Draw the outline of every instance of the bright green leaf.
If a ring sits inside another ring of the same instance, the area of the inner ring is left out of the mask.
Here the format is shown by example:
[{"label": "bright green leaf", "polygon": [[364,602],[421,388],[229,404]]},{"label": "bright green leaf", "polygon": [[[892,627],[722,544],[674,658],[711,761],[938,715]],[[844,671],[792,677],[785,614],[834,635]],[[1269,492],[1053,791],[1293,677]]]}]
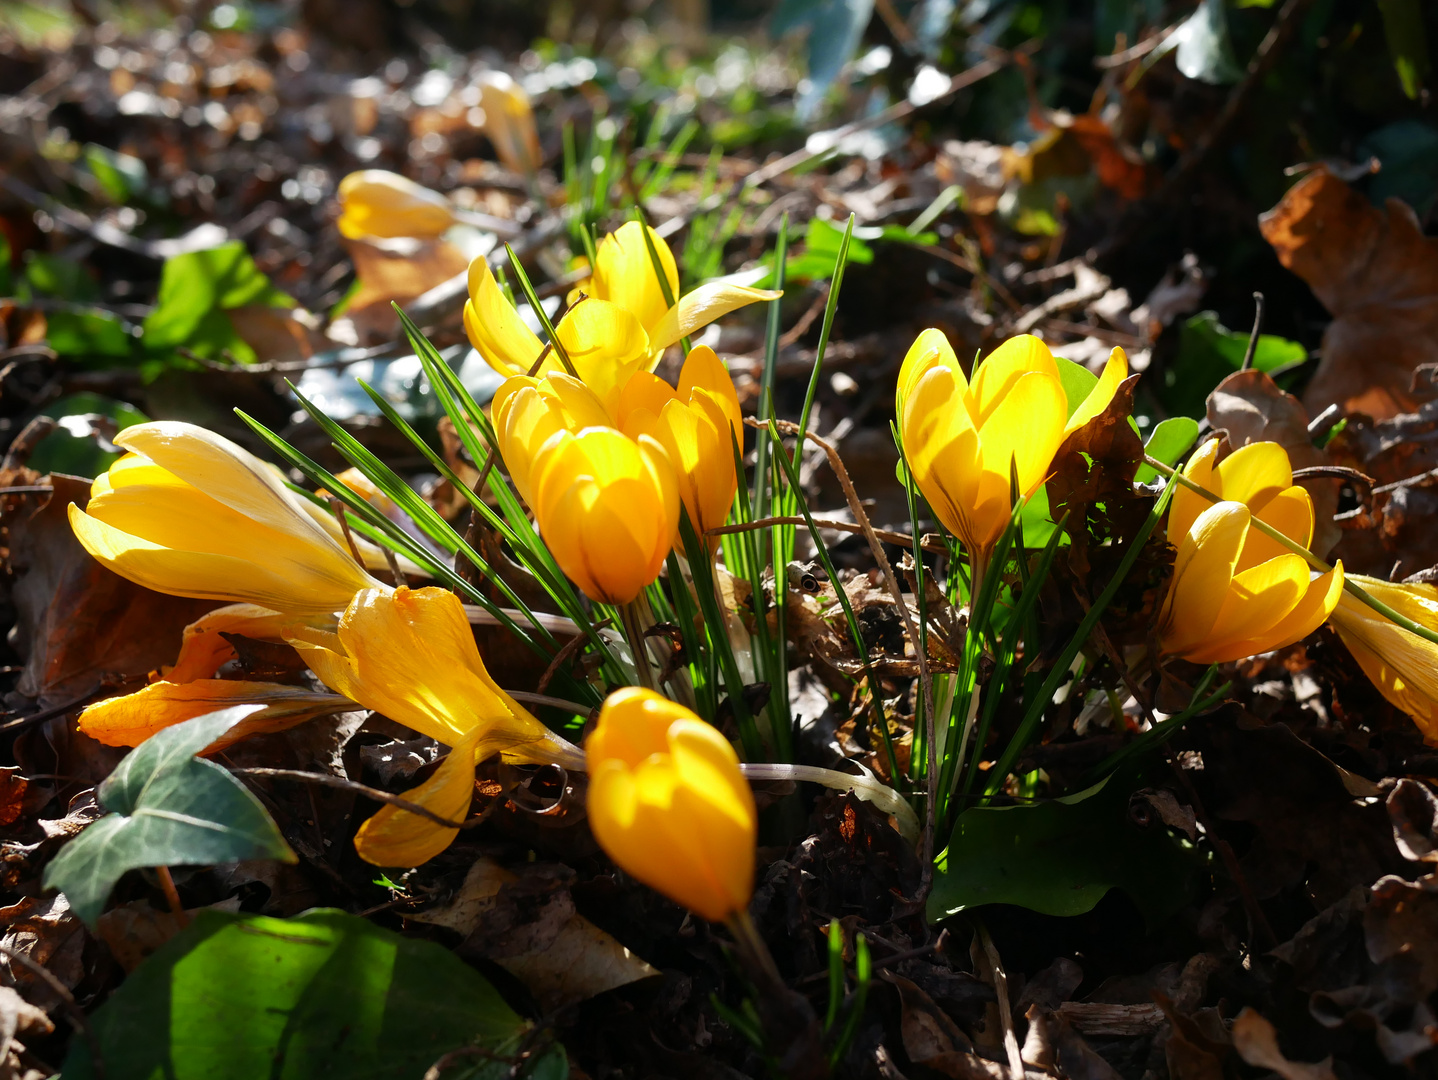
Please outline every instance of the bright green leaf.
[{"label": "bright green leaf", "polygon": [[1060,380],[1067,399],[1067,418],[1071,417],[1078,408],[1087,398],[1097,384],[1099,378],[1084,366],[1062,357],[1055,356],[1059,370]]},{"label": "bright green leaf", "polygon": [[[528,1026],[480,974],[437,943],[403,937],[335,909],[314,909],[290,920],[203,910],[186,929],[143,963],[90,1019],[109,1080],[305,1080],[325,1076],[357,1080],[417,1079],[444,1054],[467,1045],[479,1045],[497,1057],[469,1059],[483,1067],[469,1076],[501,1077],[510,1074],[504,1055],[514,1053]],[[75,1038],[63,1069],[65,1080],[88,1080],[95,1076],[85,1039]],[[551,1064],[544,1075],[562,1080]]]},{"label": "bright green leaf", "polygon": [[[1221,324],[1215,311],[1204,311],[1188,319],[1181,327],[1177,354],[1165,370],[1160,399],[1170,414],[1197,417],[1204,415],[1207,397],[1220,380],[1240,368],[1247,349],[1249,334],[1229,329]],[[1275,377],[1305,361],[1308,353],[1301,344],[1275,335],[1260,334],[1252,366]]]},{"label": "bright green leaf", "polygon": [[212,249],[179,255],[167,260],[162,270],[156,308],[144,322],[144,342],[147,349],[154,351],[187,345],[217,308],[222,311],[250,304],[287,305],[293,302],[271,284],[239,241],[233,241]]},{"label": "bright green leaf", "polygon": [[84,162],[110,201],[118,205],[126,203],[144,190],[148,181],[146,167],[140,159],[91,143],[84,147]]},{"label": "bright green leaf", "polygon": [[126,323],[119,316],[101,309],[80,309],[71,311],[60,310],[47,313],[47,342],[59,355],[90,360],[96,366],[108,366],[104,359],[127,360],[134,354],[136,341]]},{"label": "bright green leaf", "polygon": [[98,802],[109,813],[69,841],[47,868],[43,885],[63,890],[75,914],[93,927],[115,883],[125,872],[143,867],[217,864],[257,858],[297,860],[261,803],[242,783],[217,764],[194,756],[259,706],[237,706],[201,716],[159,731],[126,756],[97,791]]},{"label": "bright green leaf", "polygon": [[[1199,425],[1192,417],[1168,417],[1155,427],[1145,447],[1145,453],[1170,466],[1174,465],[1179,459],[1196,441],[1199,433]],[[1135,482],[1150,483],[1157,478],[1158,473],[1150,464],[1142,463],[1135,476]]]},{"label": "bright green leaf", "polygon": [[931,922],[984,904],[1013,904],[1047,915],[1072,916],[1090,911],[1111,889],[1121,889],[1133,900],[1151,929],[1178,910],[1188,900],[1189,884],[1201,863],[1195,848],[1185,839],[1176,838],[1154,815],[1147,826],[1138,825],[1128,813],[1132,785],[1113,775],[1084,791],[1052,801],[1005,807],[976,807],[958,816],[946,853],[938,860],[937,875],[927,907]]}]

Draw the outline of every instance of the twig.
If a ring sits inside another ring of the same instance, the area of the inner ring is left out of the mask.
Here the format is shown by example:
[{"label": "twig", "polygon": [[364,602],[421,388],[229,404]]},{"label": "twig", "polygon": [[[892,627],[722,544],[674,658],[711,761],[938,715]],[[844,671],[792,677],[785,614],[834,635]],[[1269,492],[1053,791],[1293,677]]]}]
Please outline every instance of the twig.
[{"label": "twig", "polygon": [[[771,517],[707,529],[706,536],[751,531],[778,525],[805,525],[806,521],[801,515]],[[865,533],[864,527],[856,523],[816,517],[813,523],[821,528],[858,534]],[[904,547],[912,547],[913,538],[905,534],[889,530],[873,529],[874,534],[885,542]],[[941,542],[920,542],[923,550],[940,554],[946,553],[947,549]]]},{"label": "twig", "polygon": [[[564,645],[550,663],[541,677],[537,685],[538,696],[544,693],[552,679],[556,676],[563,666],[569,662],[588,640],[585,636],[581,635],[573,638]],[[612,620],[606,618],[595,626],[596,632],[610,624]]]},{"label": "twig", "polygon": [[66,702],[0,725],[0,734],[5,733],[35,724],[63,714],[84,703],[108,687],[103,681],[86,693]]},{"label": "twig", "polygon": [[235,774],[251,776],[297,780],[302,782],[335,788],[366,796],[371,799],[389,804],[429,820],[445,828],[456,829],[471,828],[482,820],[482,816],[468,821],[457,822],[443,817],[418,804],[372,787],[341,777],[299,770],[257,767],[232,769]]},{"label": "twig", "polygon": [[330,495],[328,501],[332,511],[336,518],[353,557],[363,570],[365,566],[364,561],[357,547],[348,522],[344,503],[336,496]]},{"label": "twig", "polygon": [[1253,362],[1260,335],[1264,312],[1264,294],[1258,290],[1253,293],[1255,303],[1255,314],[1254,321],[1247,347],[1240,369],[1242,371],[1249,370]]},{"label": "twig", "polygon": [[1004,1043],[1012,1080],[1025,1080],[1025,1070],[1021,1052],[1017,1040],[1007,986],[1007,980],[1001,958],[983,922],[975,917],[974,925],[990,969],[992,973]]},{"label": "twig", "polygon": [[1096,261],[1127,245],[1140,234],[1150,218],[1163,207],[1171,202],[1196,176],[1200,165],[1227,136],[1235,120],[1246,111],[1249,100],[1277,61],[1284,45],[1298,27],[1302,15],[1313,0],[1287,0],[1251,60],[1244,77],[1233,89],[1219,114],[1181,159],[1151,198],[1136,208],[1127,224],[1115,230],[1089,253],[1089,261]]},{"label": "twig", "polygon": [[96,1077],[103,1079],[106,1071],[99,1041],[84,1012],[68,988],[50,971],[32,958],[0,943],[0,952],[13,961],[18,961],[40,979],[62,999],[73,1026],[85,1040],[90,1054],[92,1069]]},{"label": "twig", "polygon": [[181,930],[187,927],[189,923],[189,917],[181,901],[169,867],[163,865],[155,868],[156,873],[170,909]]}]

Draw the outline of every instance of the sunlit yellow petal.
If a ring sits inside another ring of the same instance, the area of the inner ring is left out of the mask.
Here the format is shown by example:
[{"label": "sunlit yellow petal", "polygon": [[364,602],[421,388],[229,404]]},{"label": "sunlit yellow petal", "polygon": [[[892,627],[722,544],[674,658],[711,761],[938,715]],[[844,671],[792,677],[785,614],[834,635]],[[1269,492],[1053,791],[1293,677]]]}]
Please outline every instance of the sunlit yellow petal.
[{"label": "sunlit yellow petal", "polygon": [[1081,428],[1107,408],[1120,385],[1128,375],[1128,365],[1126,355],[1120,347],[1113,347],[1098,382],[1068,420],[1065,427],[1065,435]]},{"label": "sunlit yellow petal", "polygon": [[1160,642],[1165,653],[1181,656],[1207,638],[1228,595],[1237,561],[1250,526],[1251,514],[1242,504],[1223,502],[1212,506],[1200,515],[1181,543],[1175,561],[1172,584],[1160,618]]},{"label": "sunlit yellow petal", "polygon": [[[1344,592],[1332,612],[1332,625],[1371,681],[1391,704],[1413,716],[1429,745],[1438,745],[1438,646],[1398,626],[1359,599]],[[1426,584],[1396,584],[1361,575],[1353,575],[1351,580],[1398,613],[1430,629],[1438,629],[1438,589]]]},{"label": "sunlit yellow petal", "polygon": [[1041,340],[1032,335],[1025,334],[1008,339],[980,363],[971,381],[976,424],[981,430],[992,412],[996,409],[1012,387],[1023,376],[1037,371],[1059,380],[1059,370],[1050,350]]},{"label": "sunlit yellow petal", "polygon": [[341,211],[337,224],[342,235],[352,239],[368,237],[412,237],[424,239],[435,239],[454,224],[453,210],[445,197],[395,173],[376,169],[350,173],[340,183],[337,190]]},{"label": "sunlit yellow petal", "polygon": [[594,298],[611,302],[633,314],[647,333],[658,327],[672,304],[666,300],[644,238],[646,227],[666,278],[670,297],[679,297],[679,277],[673,254],[665,240],[652,229],[632,220],[604,238],[597,248],[592,285]]},{"label": "sunlit yellow petal", "polygon": [[528,327],[501,290],[485,258],[479,257],[471,262],[468,273],[469,299],[465,304],[463,320],[470,342],[491,367],[503,376],[525,375],[539,358],[543,347],[538,337]]},{"label": "sunlit yellow petal", "polygon": [[777,300],[783,291],[767,290],[721,282],[709,282],[682,296],[650,333],[650,348],[660,351],[677,342],[680,338],[694,333],[730,312],[760,301]]},{"label": "sunlit yellow petal", "polygon": [[596,394],[611,415],[615,411],[620,393],[632,374],[647,367],[650,347],[649,339],[637,317],[617,305],[591,298],[576,305],[567,313],[556,328],[556,333],[580,379]]},{"label": "sunlit yellow petal", "polygon": [[[430,819],[392,805],[387,805],[360,826],[355,839],[355,847],[360,857],[374,865],[388,867],[411,867],[421,865],[444,851],[458,835],[458,828],[446,828]],[[446,820],[458,822],[463,820],[473,799],[477,743],[480,738],[480,729],[476,728],[457,742],[433,775],[418,787],[404,793],[403,797]]]}]

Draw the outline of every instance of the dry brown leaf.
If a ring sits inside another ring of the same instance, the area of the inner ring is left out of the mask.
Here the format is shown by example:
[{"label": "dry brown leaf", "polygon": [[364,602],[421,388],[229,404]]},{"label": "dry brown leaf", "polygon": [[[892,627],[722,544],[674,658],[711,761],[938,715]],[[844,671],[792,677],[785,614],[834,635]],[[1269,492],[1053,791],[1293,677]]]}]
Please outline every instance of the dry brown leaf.
[{"label": "dry brown leaf", "polygon": [[1231,1033],[1235,1049],[1247,1064],[1272,1070],[1285,1080],[1337,1080],[1331,1065],[1331,1057],[1319,1063],[1311,1064],[1291,1061],[1280,1051],[1274,1026],[1254,1009],[1246,1007],[1233,1022]]},{"label": "dry brown leaf", "polygon": [[[83,976],[82,952],[86,936],[83,924],[73,915],[63,893],[45,897],[26,897],[14,904],[0,909],[0,944],[12,953],[18,953],[43,966],[62,984],[73,990]],[[29,1002],[48,1011],[60,1002],[59,996],[48,984],[22,964],[0,957],[0,969]]]},{"label": "dry brown leaf", "polygon": [[[96,922],[95,935],[108,946],[115,959],[127,973],[132,972],[147,958],[179,933],[183,926],[173,912],[156,910],[144,901],[134,901],[114,908],[101,915]],[[240,900],[236,897],[209,906],[209,910],[236,912],[240,911]],[[189,909],[190,915],[205,908]]]},{"label": "dry brown leaf", "polygon": [[[1230,447],[1234,449],[1259,441],[1277,442],[1285,448],[1294,470],[1332,464],[1327,454],[1314,445],[1308,433],[1309,415],[1298,399],[1280,389],[1266,373],[1251,368],[1226,377],[1208,397],[1207,416],[1213,429],[1227,432]],[[1302,482],[1314,500],[1315,522],[1312,550],[1322,559],[1340,539],[1342,528],[1332,520],[1338,505],[1338,481],[1331,479],[1313,479]]]},{"label": "dry brown leaf", "polygon": [[1383,211],[1325,169],[1319,169],[1289,190],[1277,206],[1260,217],[1260,229],[1283,265],[1305,280],[1335,318],[1324,333],[1322,360],[1304,396],[1304,403],[1314,415],[1332,403],[1379,418],[1414,411],[1416,404],[1410,392],[1412,376],[1420,364],[1438,361],[1438,238],[1426,238],[1412,208],[1391,197]]},{"label": "dry brown leaf", "polygon": [[456,897],[448,904],[408,916],[416,920],[451,928],[467,937],[464,947],[493,960],[525,983],[543,1008],[549,1012],[660,973],[575,911],[567,889],[557,887],[540,903],[523,889],[523,879],[488,858],[479,858],[471,868]]},{"label": "dry brown leaf", "polygon": [[20,769],[13,767],[0,768],[0,826],[11,826],[22,816],[25,803],[25,796],[30,782],[20,774]]},{"label": "dry brown leaf", "polygon": [[397,252],[367,241],[346,239],[345,243],[354,264],[359,284],[345,311],[363,337],[391,338],[398,329],[398,319],[390,306],[391,302],[404,303],[465,271],[469,261],[457,247],[445,241],[435,241],[406,246]]},{"label": "dry brown leaf", "polygon": [[298,310],[255,304],[230,309],[226,312],[236,332],[255,352],[260,362],[290,364],[308,360],[325,342],[325,338],[303,318],[308,314]]}]

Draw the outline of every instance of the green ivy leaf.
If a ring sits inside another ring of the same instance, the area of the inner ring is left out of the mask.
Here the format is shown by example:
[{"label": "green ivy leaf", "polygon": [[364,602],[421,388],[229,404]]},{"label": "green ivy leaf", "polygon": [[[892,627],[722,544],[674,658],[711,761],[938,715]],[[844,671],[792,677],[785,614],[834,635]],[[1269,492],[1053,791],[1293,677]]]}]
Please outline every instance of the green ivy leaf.
[{"label": "green ivy leaf", "polygon": [[972,808],[958,816],[946,853],[938,859],[935,885],[928,904],[928,916],[932,922],[977,906],[995,903],[1013,904],[1047,915],[1072,916],[1090,911],[1111,889],[1121,889],[1134,901],[1151,929],[1180,908],[1187,901],[1189,884],[1202,862],[1190,842],[1177,837],[1155,818],[1147,827],[1135,823],[1128,811],[1133,785],[1112,775],[1089,789],[1052,801],[1017,806]]},{"label": "green ivy leaf", "polygon": [[256,858],[297,860],[262,804],[243,784],[218,764],[193,756],[258,707],[247,704],[213,712],[159,731],[126,756],[96,793],[107,814],[70,841],[47,867],[43,885],[64,891],[73,911],[87,924],[93,926],[117,880],[128,870],[155,866],[216,864]]},{"label": "green ivy leaf", "polygon": [[[288,920],[207,910],[199,913],[190,926],[143,963],[90,1019],[108,1080],[253,1080],[307,1080],[324,1075],[359,1080],[418,1078],[445,1053],[475,1044],[499,1058],[514,1052],[529,1026],[481,975],[437,943],[406,938],[339,910],[317,909]],[[95,1074],[85,1039],[75,1038],[62,1071],[67,1080],[90,1080]],[[477,1056],[445,1076],[508,1076],[510,1062]],[[566,1073],[545,1054],[546,1075],[561,1080]]]}]

